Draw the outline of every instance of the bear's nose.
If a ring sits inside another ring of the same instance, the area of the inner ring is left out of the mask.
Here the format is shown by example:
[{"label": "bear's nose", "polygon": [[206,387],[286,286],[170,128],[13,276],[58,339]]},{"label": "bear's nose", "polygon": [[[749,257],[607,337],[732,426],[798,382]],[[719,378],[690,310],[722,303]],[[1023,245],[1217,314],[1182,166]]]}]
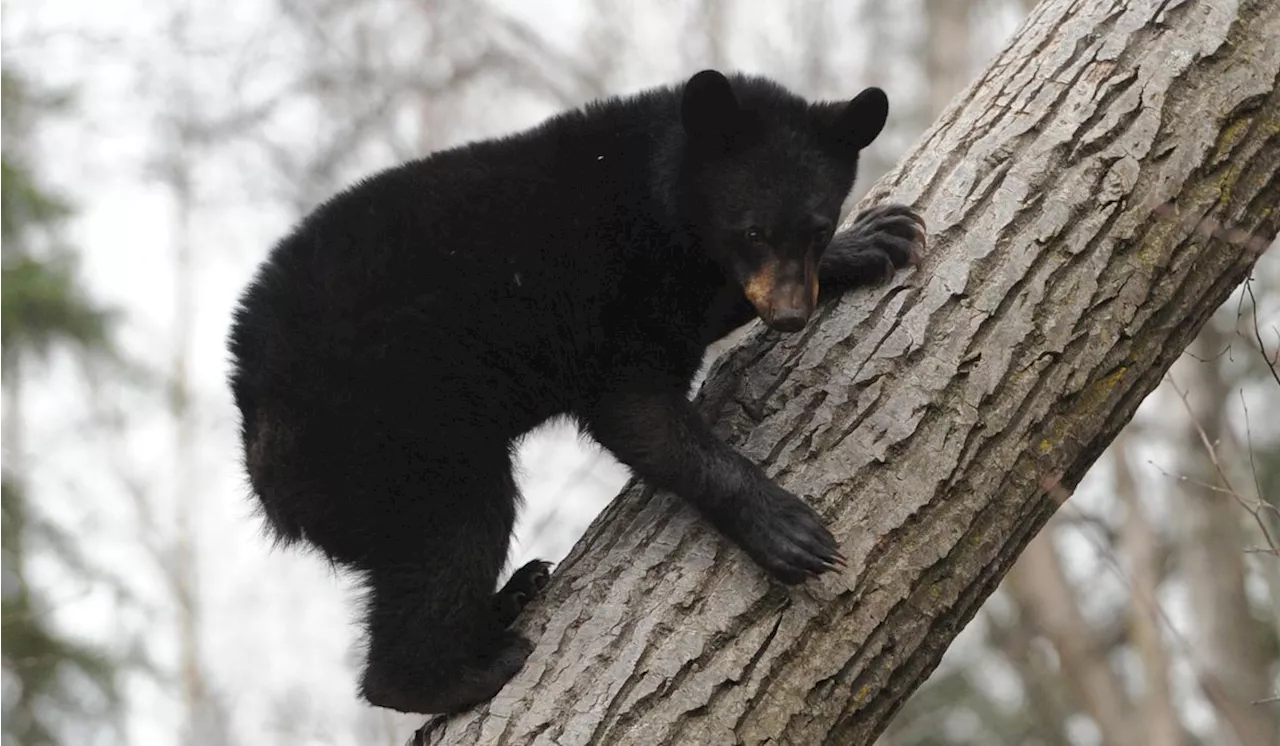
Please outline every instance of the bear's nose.
[{"label": "bear's nose", "polygon": [[779,309],[773,316],[767,325],[778,331],[789,333],[801,330],[805,325],[809,316],[800,310],[792,308],[786,309]]}]

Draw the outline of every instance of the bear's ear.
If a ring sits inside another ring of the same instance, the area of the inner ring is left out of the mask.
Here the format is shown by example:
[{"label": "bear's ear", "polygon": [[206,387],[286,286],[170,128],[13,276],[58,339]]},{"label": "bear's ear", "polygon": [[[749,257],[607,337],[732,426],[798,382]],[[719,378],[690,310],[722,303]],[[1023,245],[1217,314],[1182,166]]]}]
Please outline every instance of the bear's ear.
[{"label": "bear's ear", "polygon": [[708,145],[723,144],[736,128],[740,111],[737,99],[727,78],[720,72],[713,70],[703,70],[689,79],[684,88],[681,111],[683,127],[691,139]]},{"label": "bear's ear", "polygon": [[887,120],[889,106],[887,96],[881,88],[869,87],[864,90],[842,108],[829,126],[829,134],[842,145],[857,151],[864,149],[873,142],[882,130]]}]

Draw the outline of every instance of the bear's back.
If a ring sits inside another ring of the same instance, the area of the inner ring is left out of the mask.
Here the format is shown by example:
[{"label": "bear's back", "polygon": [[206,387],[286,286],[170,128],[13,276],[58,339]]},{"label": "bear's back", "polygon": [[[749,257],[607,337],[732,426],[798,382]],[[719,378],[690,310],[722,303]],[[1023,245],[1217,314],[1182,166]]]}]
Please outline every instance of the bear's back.
[{"label": "bear's back", "polygon": [[243,297],[232,332],[236,396],[295,400],[299,409],[332,402],[333,387],[368,393],[429,387],[443,392],[482,391],[489,401],[528,400],[529,410],[514,413],[521,426],[570,406],[575,391],[595,385],[602,375],[595,355],[608,342],[603,310],[624,290],[637,232],[652,231],[654,206],[648,172],[664,128],[675,122],[671,101],[649,96],[563,114],[527,132],[440,152],[366,178],[318,207],[275,247]]}]

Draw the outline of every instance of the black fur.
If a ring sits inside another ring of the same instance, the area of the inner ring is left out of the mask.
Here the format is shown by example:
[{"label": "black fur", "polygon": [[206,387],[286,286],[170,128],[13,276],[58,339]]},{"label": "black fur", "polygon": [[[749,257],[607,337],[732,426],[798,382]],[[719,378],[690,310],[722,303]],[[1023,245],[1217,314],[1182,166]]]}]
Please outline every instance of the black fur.
[{"label": "black fur", "polygon": [[273,249],[242,298],[231,332],[232,388],[241,416],[246,469],[270,525],[283,542],[305,541],[367,578],[369,651],[361,692],[373,704],[414,712],[452,712],[491,698],[522,665],[532,645],[509,628],[520,609],[547,581],[546,563],[527,564],[495,595],[519,500],[511,472],[512,441],[547,418],[566,413],[645,480],[682,495],[777,579],[797,584],[842,562],[835,541],[811,507],[769,481],[758,467],[714,438],[685,397],[707,345],[759,313],[777,328],[795,329],[811,309],[818,268],[825,287],[845,289],[882,281],[895,268],[914,262],[923,236],[918,217],[902,206],[875,209],[840,237],[818,265],[855,176],[857,153],[878,135],[888,111],[884,93],[870,88],[851,103],[810,104],[766,80],[706,71],[686,84],[592,104],[522,133],[440,152],[371,177],[321,205]]}]

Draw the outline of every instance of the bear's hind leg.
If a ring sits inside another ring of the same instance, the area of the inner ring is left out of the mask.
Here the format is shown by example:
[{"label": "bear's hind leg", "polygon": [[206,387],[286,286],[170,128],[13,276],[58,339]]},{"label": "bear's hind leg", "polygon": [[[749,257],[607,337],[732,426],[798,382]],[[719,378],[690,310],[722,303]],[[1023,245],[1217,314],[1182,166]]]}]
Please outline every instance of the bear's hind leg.
[{"label": "bear's hind leg", "polygon": [[418,540],[420,550],[368,561],[365,568],[369,591],[367,612],[368,656],[361,687],[363,696],[372,704],[405,712],[436,714],[458,712],[490,699],[517,673],[532,650],[532,643],[508,627],[520,609],[545,582],[545,564],[531,563],[518,570],[511,583],[495,594],[496,580],[506,555],[514,519],[515,486],[508,470],[502,479],[482,478],[463,489],[454,481],[448,498],[425,498],[438,502],[423,517]]}]

